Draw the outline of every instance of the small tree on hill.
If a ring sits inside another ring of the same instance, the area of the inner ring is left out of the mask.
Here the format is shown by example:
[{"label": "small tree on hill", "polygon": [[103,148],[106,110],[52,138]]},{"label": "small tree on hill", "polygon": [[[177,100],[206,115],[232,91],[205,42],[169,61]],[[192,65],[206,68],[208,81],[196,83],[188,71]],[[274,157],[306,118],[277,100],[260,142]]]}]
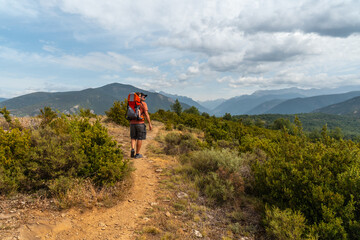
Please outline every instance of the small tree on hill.
[{"label": "small tree on hill", "polygon": [[40,114],[37,116],[42,119],[41,126],[44,126],[49,124],[58,116],[56,112],[51,109],[51,107],[47,106],[45,106],[44,109],[40,109]]},{"label": "small tree on hill", "polygon": [[176,113],[176,114],[180,116],[182,112],[182,107],[179,101],[177,100],[179,99],[176,99],[174,104],[171,105],[171,110]]},{"label": "small tree on hill", "polygon": [[0,109],[0,114],[2,114],[5,119],[7,123],[11,125],[12,121],[11,117],[10,116],[10,112],[5,108],[7,107],[2,107],[4,108]]},{"label": "small tree on hill", "polygon": [[224,120],[231,120],[232,118],[231,114],[229,113],[225,113],[225,115],[223,117]]}]

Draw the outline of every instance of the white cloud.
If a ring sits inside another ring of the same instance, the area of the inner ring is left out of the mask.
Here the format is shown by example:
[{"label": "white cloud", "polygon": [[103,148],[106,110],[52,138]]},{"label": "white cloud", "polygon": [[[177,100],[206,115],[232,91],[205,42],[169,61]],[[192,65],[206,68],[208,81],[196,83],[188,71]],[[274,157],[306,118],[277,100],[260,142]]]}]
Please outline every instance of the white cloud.
[{"label": "white cloud", "polygon": [[[359,65],[360,59],[360,2],[355,0],[314,1],[308,0],[293,1],[283,0],[174,0],[128,1],[108,0],[104,1],[92,0],[0,0],[2,18],[9,22],[10,26],[5,23],[3,28],[10,32],[13,26],[23,29],[25,23],[31,37],[25,38],[29,43],[21,43],[21,39],[12,39],[10,34],[1,37],[0,60],[14,68],[18,65],[45,69],[50,65],[59,77],[63,69],[74,71],[88,76],[98,70],[103,80],[120,79],[131,79],[145,87],[161,86],[175,90],[183,89],[190,81],[194,84],[205,83],[207,88],[234,87],[278,87],[294,85],[299,86],[341,85],[347,82],[357,82],[356,78],[360,75]],[[30,43],[33,38],[37,45]],[[54,34],[60,31],[61,36]],[[144,78],[137,77],[144,74]]]},{"label": "white cloud", "polygon": [[53,46],[49,45],[43,45],[43,48],[42,49],[46,51],[51,53],[60,52],[60,49],[57,48]]},{"label": "white cloud", "polygon": [[137,65],[133,65],[130,69],[132,72],[145,75],[154,74],[158,74],[159,72],[159,71],[158,67],[152,67],[154,68],[142,66]]},{"label": "white cloud", "polygon": [[108,80],[120,80],[121,79],[120,76],[116,74],[111,74],[113,75],[105,75],[101,76],[100,75],[101,79]]},{"label": "white cloud", "polygon": [[94,53],[89,53],[83,56],[67,55],[58,58],[54,57],[51,59],[54,63],[58,63],[65,66],[72,68],[77,68],[89,70],[94,71],[104,71],[109,70],[117,72],[121,71],[124,65],[133,64],[134,61],[127,57],[123,55],[117,53],[111,52],[104,53],[98,52],[92,52]]},{"label": "white cloud", "polygon": [[[4,72],[0,72],[0,84],[2,87],[0,93],[1,97],[10,98],[18,96],[35,92],[49,92],[66,91],[70,91],[79,90],[83,89],[83,86],[76,85],[76,82],[71,85],[60,82],[56,77],[52,76],[46,76],[40,77],[36,76],[28,76],[11,74]],[[19,89],[19,86],[23,87]]]},{"label": "white cloud", "polygon": [[[7,61],[11,61],[20,62],[24,63],[29,64],[36,62],[44,64],[54,63],[63,66],[71,68],[80,69],[85,69],[93,71],[105,71],[109,70],[118,72],[122,70],[122,67],[137,63],[135,61],[124,55],[113,52],[108,52],[104,53],[98,52],[91,52],[84,55],[74,55],[64,54],[60,56],[57,56],[49,54],[40,54],[29,52],[22,52],[15,49],[0,46],[0,59]],[[49,47],[45,49],[51,53],[58,50],[55,48]],[[154,67],[153,71],[157,70]]]}]

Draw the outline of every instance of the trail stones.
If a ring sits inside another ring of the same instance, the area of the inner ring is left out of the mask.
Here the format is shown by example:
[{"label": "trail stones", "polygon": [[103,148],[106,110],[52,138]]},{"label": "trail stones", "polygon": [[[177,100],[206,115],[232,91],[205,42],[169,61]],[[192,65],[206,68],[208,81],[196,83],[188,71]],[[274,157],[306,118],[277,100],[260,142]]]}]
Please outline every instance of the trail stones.
[{"label": "trail stones", "polygon": [[101,227],[101,230],[105,230],[107,225],[105,223],[101,222],[99,222],[98,226]]},{"label": "trail stones", "polygon": [[155,170],[156,173],[160,173],[163,172],[163,169],[159,168]]},{"label": "trail stones", "polygon": [[156,202],[151,202],[150,205],[153,206],[157,206],[159,204]]},{"label": "trail stones", "polygon": [[188,194],[187,194],[183,192],[179,192],[176,194],[179,199],[186,198],[188,198]]},{"label": "trail stones", "polygon": [[203,235],[197,230],[193,230],[194,235],[199,238],[203,238]]},{"label": "trail stones", "polygon": [[16,215],[17,214],[6,214],[0,213],[0,220],[3,220],[10,219]]}]

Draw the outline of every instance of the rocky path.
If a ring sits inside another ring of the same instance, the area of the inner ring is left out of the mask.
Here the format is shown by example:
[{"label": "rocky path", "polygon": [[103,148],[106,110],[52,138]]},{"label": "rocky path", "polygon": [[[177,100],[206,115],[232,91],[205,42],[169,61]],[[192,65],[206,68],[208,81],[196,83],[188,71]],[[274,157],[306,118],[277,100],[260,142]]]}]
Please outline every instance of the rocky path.
[{"label": "rocky path", "polygon": [[[161,126],[155,124],[153,130],[148,132],[147,140],[143,142],[142,151],[144,158],[132,160],[136,169],[133,174],[133,185],[129,193],[124,200],[115,206],[110,208],[94,208],[90,210],[82,211],[78,209],[72,209],[56,214],[48,212],[35,211],[31,212],[28,222],[20,227],[17,236],[8,239],[41,240],[46,239],[61,240],[84,239],[88,240],[97,239],[107,240],[116,239],[135,239],[134,232],[137,225],[148,220],[142,216],[144,212],[155,200],[155,192],[158,182],[158,178],[153,166],[155,159],[146,158],[146,154],[147,145],[152,143]],[[128,146],[126,137],[127,133],[122,136],[115,127],[109,126],[109,133],[125,146]]]}]

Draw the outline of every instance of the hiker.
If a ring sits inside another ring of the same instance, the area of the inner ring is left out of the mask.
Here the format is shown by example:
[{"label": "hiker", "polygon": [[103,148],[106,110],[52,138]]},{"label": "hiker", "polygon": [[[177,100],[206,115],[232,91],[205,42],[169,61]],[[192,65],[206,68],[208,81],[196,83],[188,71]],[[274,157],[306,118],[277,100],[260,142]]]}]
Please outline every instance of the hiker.
[{"label": "hiker", "polygon": [[[144,115],[149,124],[149,130],[152,130],[152,126],[149,114],[148,113],[148,108],[146,103],[145,100],[147,96],[146,94],[137,92],[136,94],[140,97],[140,113],[141,119],[139,120],[130,120],[130,126],[131,148],[131,157],[137,158],[141,158],[144,157],[140,154],[140,150],[142,145],[142,141],[146,139],[146,126],[144,120]],[[136,147],[136,154],[135,151],[135,145]]]}]

